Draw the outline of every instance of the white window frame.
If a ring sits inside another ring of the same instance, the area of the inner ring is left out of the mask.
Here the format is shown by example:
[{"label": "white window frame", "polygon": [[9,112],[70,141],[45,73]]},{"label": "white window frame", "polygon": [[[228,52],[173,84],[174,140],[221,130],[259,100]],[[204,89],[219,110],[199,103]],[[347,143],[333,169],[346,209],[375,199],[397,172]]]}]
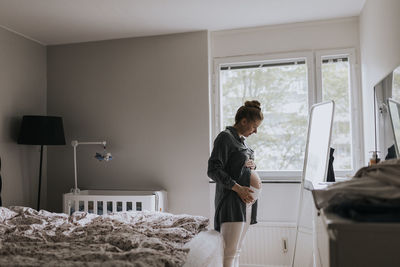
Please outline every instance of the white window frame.
[{"label": "white window frame", "polygon": [[362,154],[363,156],[362,129],[362,110],[361,93],[358,81],[359,66],[356,60],[356,54],[355,49],[349,48],[350,49],[320,50],[315,52],[316,68],[316,80],[317,102],[322,102],[322,77],[321,66],[323,57],[348,57],[349,61],[350,97],[351,125],[352,143],[353,163],[352,161],[353,170],[349,171],[343,171],[335,170],[335,176],[345,177],[346,176],[353,176],[355,171],[362,167],[363,163]]},{"label": "white window frame", "polygon": [[[312,105],[322,101],[321,58],[327,56],[338,56],[342,55],[349,58],[350,70],[350,88],[352,143],[353,159],[353,171],[335,171],[335,177],[341,177],[353,175],[356,170],[363,166],[363,149],[362,114],[361,89],[359,85],[359,65],[356,60],[356,53],[354,48],[348,48],[346,49],[318,50],[314,51],[303,51],[288,53],[265,54],[227,57],[213,58],[213,68],[211,80],[210,97],[211,136],[210,151],[212,150],[213,144],[212,142],[223,128],[221,119],[222,107],[220,104],[222,95],[219,84],[220,67],[224,65],[246,65],[259,62],[268,63],[274,63],[288,61],[292,61],[298,59],[305,59],[307,66],[308,92],[308,114]],[[257,171],[262,180],[284,182],[301,181],[302,170],[296,171]]]},{"label": "white window frame", "polygon": [[[265,54],[260,55],[240,56],[218,58],[214,58],[214,63],[212,79],[211,94],[211,105],[212,131],[211,129],[212,136],[212,140],[214,140],[223,127],[221,119],[222,107],[220,104],[221,102],[222,93],[219,86],[220,82],[219,75],[221,66],[230,64],[241,65],[241,64],[246,65],[256,63],[273,63],[297,60],[298,59],[305,59],[307,66],[308,94],[308,112],[309,114],[312,104],[316,101],[315,85],[313,52],[295,52],[293,53]],[[302,174],[302,170],[297,171],[257,171],[262,180],[293,181],[300,181]],[[213,145],[211,142],[210,146],[211,150]]]}]

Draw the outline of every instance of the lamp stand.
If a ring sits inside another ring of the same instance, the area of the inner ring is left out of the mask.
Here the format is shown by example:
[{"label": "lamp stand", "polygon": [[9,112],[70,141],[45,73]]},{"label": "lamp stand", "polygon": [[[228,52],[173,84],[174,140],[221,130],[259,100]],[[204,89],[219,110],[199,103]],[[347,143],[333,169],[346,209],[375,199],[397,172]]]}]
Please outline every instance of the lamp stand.
[{"label": "lamp stand", "polygon": [[41,188],[41,183],[42,171],[43,149],[43,145],[41,145],[40,156],[40,160],[39,177],[39,183],[38,190],[37,207],[38,212],[40,209],[40,204]]}]

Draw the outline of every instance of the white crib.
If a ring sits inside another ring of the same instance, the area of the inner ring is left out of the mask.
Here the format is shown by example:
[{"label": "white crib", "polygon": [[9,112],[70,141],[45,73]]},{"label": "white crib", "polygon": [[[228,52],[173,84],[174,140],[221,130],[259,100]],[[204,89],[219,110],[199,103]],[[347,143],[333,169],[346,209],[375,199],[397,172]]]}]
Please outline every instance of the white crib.
[{"label": "white crib", "polygon": [[167,210],[167,192],[163,190],[157,191],[124,191],[102,190],[84,190],[77,194],[71,193],[67,193],[63,195],[63,212],[69,215],[76,211],[82,211],[100,215],[114,212],[127,211],[139,211],[144,210],[166,212]]}]

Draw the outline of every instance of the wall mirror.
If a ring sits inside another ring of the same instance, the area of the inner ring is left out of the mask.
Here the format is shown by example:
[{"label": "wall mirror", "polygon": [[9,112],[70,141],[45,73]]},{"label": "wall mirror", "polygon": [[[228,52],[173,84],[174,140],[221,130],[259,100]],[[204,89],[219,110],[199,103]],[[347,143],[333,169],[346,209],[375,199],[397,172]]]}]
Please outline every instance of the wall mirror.
[{"label": "wall mirror", "polygon": [[[381,159],[387,159],[400,156],[398,150],[394,155],[393,153],[396,144],[395,135],[395,128],[393,127],[392,120],[396,123],[396,115],[395,111],[391,112],[390,108],[393,109],[397,108],[396,103],[400,103],[400,66],[398,66],[377,84],[374,87],[375,96],[374,107],[374,113],[375,117],[374,121],[375,129],[375,150],[381,152],[380,155]],[[393,102],[390,106],[390,98]],[[391,114],[393,114],[394,118],[391,118]]]},{"label": "wall mirror", "polygon": [[393,130],[395,154],[397,158],[399,157],[400,133],[400,102],[397,101],[391,98],[390,97],[387,101],[392,129]]}]

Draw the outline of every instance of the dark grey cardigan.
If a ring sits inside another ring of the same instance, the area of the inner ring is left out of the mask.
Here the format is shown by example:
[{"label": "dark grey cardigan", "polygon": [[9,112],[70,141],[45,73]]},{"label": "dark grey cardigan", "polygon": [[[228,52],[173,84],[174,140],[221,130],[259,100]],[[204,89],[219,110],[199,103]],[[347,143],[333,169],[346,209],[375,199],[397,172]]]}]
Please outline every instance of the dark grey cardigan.
[{"label": "dark grey cardigan", "polygon": [[[249,158],[253,158],[254,154],[253,150],[247,147],[245,141],[240,139],[236,129],[233,127],[228,127],[215,138],[214,147],[208,162],[208,176],[216,182],[215,207],[214,226],[215,230],[220,231],[221,224],[225,222],[244,222],[246,217],[246,205],[241,199],[238,194],[230,189],[237,183],[240,185],[250,187],[250,168],[245,167],[245,161]],[[257,213],[257,200],[252,207],[251,224],[257,223],[256,219]]]}]

